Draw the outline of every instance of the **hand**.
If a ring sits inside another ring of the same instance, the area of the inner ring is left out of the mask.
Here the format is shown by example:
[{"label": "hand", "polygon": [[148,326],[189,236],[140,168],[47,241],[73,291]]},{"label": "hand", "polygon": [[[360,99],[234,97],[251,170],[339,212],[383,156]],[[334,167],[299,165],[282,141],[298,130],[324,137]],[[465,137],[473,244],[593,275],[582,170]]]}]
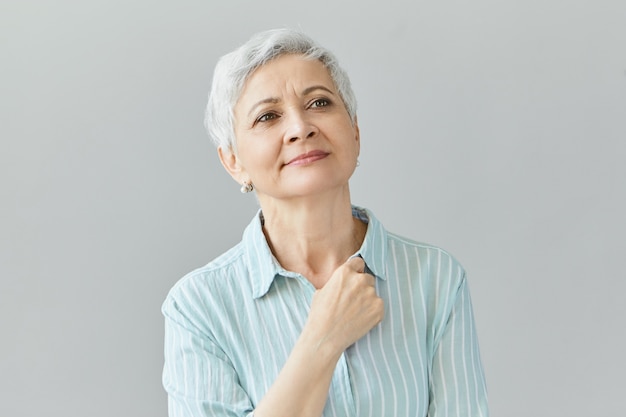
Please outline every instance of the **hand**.
[{"label": "hand", "polygon": [[352,344],[368,332],[383,319],[384,311],[383,301],[376,294],[374,277],[363,272],[365,265],[361,258],[352,258],[336,269],[324,287],[314,294],[307,322],[286,363],[272,386],[255,409],[255,416],[320,416],[326,403],[333,374],[341,354]]},{"label": "hand", "polygon": [[384,304],[381,298],[377,296],[375,288],[375,278],[371,275],[364,272],[365,263],[362,258],[356,257],[350,259],[336,270],[324,287],[314,294],[306,328],[313,333],[320,344],[327,344],[339,355],[347,348],[367,333],[375,326],[382,321],[384,314]]}]

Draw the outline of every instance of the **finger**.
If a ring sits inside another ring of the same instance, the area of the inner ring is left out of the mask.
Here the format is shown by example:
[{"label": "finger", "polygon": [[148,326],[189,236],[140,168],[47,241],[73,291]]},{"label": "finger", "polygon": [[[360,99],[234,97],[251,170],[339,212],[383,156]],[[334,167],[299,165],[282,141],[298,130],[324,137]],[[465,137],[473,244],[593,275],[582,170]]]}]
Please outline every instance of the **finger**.
[{"label": "finger", "polygon": [[364,272],[365,268],[365,263],[363,259],[359,256],[355,256],[355,257],[350,258],[345,264],[351,269],[357,272],[362,273]]},{"label": "finger", "polygon": [[359,277],[366,285],[370,286],[375,287],[375,278],[372,274],[366,273],[361,273],[360,272]]}]

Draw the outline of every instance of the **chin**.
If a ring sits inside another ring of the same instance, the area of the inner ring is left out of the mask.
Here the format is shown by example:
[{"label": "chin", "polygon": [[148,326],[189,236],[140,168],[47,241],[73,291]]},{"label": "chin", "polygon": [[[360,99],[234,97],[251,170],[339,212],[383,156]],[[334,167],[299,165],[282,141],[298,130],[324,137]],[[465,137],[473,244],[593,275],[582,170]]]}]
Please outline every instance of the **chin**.
[{"label": "chin", "polygon": [[339,191],[348,188],[348,181],[335,181],[327,180],[325,181],[308,181],[292,188],[295,194],[302,197],[309,196],[317,196],[335,191]]}]

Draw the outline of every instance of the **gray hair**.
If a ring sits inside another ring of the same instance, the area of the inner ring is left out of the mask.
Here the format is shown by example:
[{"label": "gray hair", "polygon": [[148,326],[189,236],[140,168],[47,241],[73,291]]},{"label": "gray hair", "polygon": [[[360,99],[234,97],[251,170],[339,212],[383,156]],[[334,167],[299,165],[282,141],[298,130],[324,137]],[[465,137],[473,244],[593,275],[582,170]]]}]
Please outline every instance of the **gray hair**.
[{"label": "gray hair", "polygon": [[331,52],[316,43],[306,35],[293,29],[274,29],[258,33],[237,49],[221,57],[215,67],[212,84],[205,115],[205,127],[217,147],[221,147],[226,150],[236,150],[236,144],[234,130],[234,109],[245,83],[251,74],[259,67],[276,58],[286,54],[299,54],[308,59],[318,60],[324,64],[334,82],[340,96],[353,123],[356,121],[356,99],[347,73],[340,67],[336,58]]}]

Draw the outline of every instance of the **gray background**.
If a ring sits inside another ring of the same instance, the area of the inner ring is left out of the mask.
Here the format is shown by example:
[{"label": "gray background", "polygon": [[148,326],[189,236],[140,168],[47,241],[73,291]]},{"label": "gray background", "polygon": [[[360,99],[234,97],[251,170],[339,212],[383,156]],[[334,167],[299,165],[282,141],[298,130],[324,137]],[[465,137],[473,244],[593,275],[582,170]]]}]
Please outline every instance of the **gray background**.
[{"label": "gray background", "polygon": [[371,208],[390,230],[447,248],[468,269],[493,416],[553,416],[626,415],[624,396],[626,366],[624,241],[626,128],[626,3],[622,0],[520,0],[339,2],[139,1],[2,1],[0,8],[1,149],[0,154],[0,416],[166,416],[166,397],[160,385],[162,358],[161,302],[176,280],[234,244],[257,207],[253,196],[243,196],[221,167],[202,125],[204,103],[216,59],[261,29],[284,26],[300,27],[335,52],[351,75],[358,98],[362,145],[361,165],[352,180],[353,202]]}]

